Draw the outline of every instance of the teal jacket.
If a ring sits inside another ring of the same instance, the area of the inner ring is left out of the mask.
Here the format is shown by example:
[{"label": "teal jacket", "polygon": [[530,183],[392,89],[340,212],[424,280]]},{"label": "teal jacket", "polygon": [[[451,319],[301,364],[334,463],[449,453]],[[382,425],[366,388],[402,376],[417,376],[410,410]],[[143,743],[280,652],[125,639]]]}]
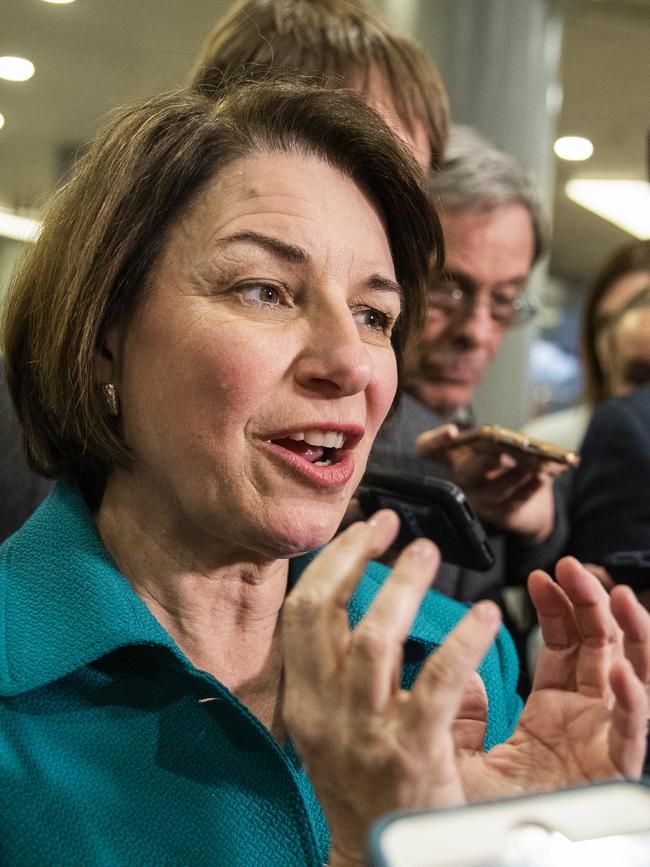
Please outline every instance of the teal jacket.
[{"label": "teal jacket", "polygon": [[[100,540],[86,505],[74,487],[61,483],[21,530],[0,546],[0,863],[22,865],[112,865],[322,865],[327,859],[329,831],[308,779],[290,744],[281,749],[260,722],[216,679],[192,665],[118,571]],[[518,667],[509,637],[503,630],[480,669],[489,695],[488,747],[510,735],[521,706],[514,691]],[[432,591],[422,605],[405,651],[404,685],[411,683],[426,655],[440,643],[466,609]],[[349,606],[352,624],[361,618],[386,575],[385,567],[372,563]],[[291,561],[291,580],[295,582],[310,556]]]}]

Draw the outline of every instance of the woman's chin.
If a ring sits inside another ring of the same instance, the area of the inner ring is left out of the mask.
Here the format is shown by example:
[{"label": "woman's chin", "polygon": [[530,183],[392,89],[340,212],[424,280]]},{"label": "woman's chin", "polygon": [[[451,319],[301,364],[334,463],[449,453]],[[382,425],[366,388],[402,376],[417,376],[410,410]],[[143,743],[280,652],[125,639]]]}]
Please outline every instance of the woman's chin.
[{"label": "woman's chin", "polygon": [[298,521],[287,521],[283,525],[270,528],[271,532],[267,543],[274,556],[284,558],[300,555],[320,548],[328,543],[338,531],[341,523],[342,516],[337,515],[335,521],[328,518],[316,519],[312,522],[306,522],[304,517]]}]

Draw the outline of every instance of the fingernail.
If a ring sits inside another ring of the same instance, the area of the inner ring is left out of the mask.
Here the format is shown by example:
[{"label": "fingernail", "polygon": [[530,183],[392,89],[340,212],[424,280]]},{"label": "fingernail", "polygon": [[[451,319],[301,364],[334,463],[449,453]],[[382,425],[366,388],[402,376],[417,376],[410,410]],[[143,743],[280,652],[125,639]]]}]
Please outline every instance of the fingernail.
[{"label": "fingernail", "polygon": [[371,528],[375,528],[379,526],[387,521],[392,519],[391,517],[393,513],[387,509],[383,509],[373,514],[366,522]]},{"label": "fingernail", "polygon": [[418,539],[409,546],[406,553],[411,557],[415,559],[429,559],[433,557],[436,551],[435,545],[431,542],[425,539]]},{"label": "fingernail", "polygon": [[494,622],[495,618],[499,615],[499,609],[493,603],[487,602],[481,602],[474,605],[472,609],[480,620],[487,622]]}]

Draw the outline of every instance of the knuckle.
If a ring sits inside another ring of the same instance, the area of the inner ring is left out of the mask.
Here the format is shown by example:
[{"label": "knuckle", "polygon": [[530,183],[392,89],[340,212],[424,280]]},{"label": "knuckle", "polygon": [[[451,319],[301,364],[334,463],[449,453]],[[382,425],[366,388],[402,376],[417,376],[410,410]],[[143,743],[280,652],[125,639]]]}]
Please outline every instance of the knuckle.
[{"label": "knuckle", "polygon": [[301,587],[298,585],[297,589],[288,595],[283,604],[283,620],[286,625],[290,625],[303,622],[307,619],[311,619],[322,607],[324,603],[323,593],[320,588],[310,587]]},{"label": "knuckle", "polygon": [[[452,690],[458,687],[460,682],[465,679],[465,675],[464,666],[456,660],[444,660],[436,656],[431,659],[430,664],[426,666],[423,673],[426,681],[437,689],[446,690]],[[460,654],[462,657],[462,649]]]},{"label": "knuckle", "polygon": [[360,657],[370,664],[379,662],[384,659],[392,642],[389,633],[384,624],[378,622],[368,621],[359,626],[352,634],[351,641],[351,649],[354,654]]}]

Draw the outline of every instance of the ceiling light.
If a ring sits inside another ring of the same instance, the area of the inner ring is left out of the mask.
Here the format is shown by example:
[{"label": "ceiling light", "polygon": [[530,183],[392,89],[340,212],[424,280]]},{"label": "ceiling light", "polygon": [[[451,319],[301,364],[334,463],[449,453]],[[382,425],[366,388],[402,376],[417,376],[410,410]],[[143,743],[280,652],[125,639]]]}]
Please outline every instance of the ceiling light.
[{"label": "ceiling light", "polygon": [[2,129],[5,123],[5,119],[3,115],[0,112],[0,129]]},{"label": "ceiling light", "polygon": [[64,4],[68,4],[74,2],[74,0],[44,0],[44,2],[46,2],[54,4],[59,4],[63,5]]},{"label": "ceiling light", "polygon": [[6,56],[0,57],[0,77],[7,80],[20,82],[30,79],[33,75],[35,70],[34,66],[30,61],[23,58]]},{"label": "ceiling light", "polygon": [[582,161],[587,159],[593,154],[593,145],[591,141],[585,138],[576,136],[566,136],[557,139],[554,144],[554,151],[557,156],[562,159],[572,161]]},{"label": "ceiling light", "polygon": [[575,202],[641,240],[650,239],[650,183],[640,180],[578,179],[574,179],[567,182],[565,189],[567,196]]},{"label": "ceiling light", "polygon": [[0,209],[0,236],[2,236],[21,241],[34,241],[40,231],[42,225],[40,221],[35,219],[23,216],[7,211]]}]

